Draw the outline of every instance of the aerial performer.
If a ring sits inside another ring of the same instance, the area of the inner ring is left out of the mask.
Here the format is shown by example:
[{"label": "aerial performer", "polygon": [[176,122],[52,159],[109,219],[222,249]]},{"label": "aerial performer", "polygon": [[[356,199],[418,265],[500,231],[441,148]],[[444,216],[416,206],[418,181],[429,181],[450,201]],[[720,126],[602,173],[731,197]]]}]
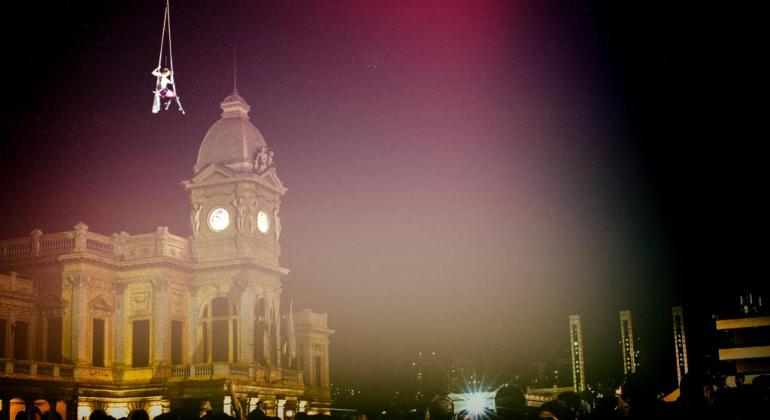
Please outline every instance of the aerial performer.
[{"label": "aerial performer", "polygon": [[[173,59],[172,50],[169,0],[166,0],[166,4],[158,64],[156,68],[152,71],[152,75],[156,77],[156,82],[152,110],[153,113],[158,113],[161,109],[168,110],[172,102],[175,102],[180,112],[184,115],[185,113],[182,107],[178,94],[178,89],[174,81]],[[167,38],[168,42],[167,56],[164,56],[164,45]],[[161,68],[164,58],[169,62],[168,67]]]}]

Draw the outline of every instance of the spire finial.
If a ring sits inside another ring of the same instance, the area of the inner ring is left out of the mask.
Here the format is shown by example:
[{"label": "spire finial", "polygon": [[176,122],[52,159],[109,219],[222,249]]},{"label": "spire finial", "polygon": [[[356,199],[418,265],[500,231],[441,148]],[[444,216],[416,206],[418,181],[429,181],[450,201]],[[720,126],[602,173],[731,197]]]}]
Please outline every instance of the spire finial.
[{"label": "spire finial", "polygon": [[234,88],[233,92],[237,94],[237,47],[234,47],[234,65],[233,69],[234,75]]}]

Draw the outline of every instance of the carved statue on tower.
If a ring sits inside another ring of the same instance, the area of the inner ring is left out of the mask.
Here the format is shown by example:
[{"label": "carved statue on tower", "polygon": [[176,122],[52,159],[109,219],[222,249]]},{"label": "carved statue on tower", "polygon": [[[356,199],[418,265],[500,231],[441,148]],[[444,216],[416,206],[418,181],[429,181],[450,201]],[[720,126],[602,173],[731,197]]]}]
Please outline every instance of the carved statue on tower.
[{"label": "carved statue on tower", "polygon": [[249,202],[249,209],[250,231],[251,234],[255,234],[257,232],[258,202],[258,198],[252,198]]},{"label": "carved statue on tower", "polygon": [[274,210],[274,220],[275,228],[274,226],[275,234],[275,238],[276,242],[278,242],[280,237],[281,229],[281,227],[279,215],[279,209],[277,206]]},{"label": "carved statue on tower", "polygon": [[236,217],[236,224],[238,232],[241,233],[244,231],[245,218],[245,214],[247,209],[246,201],[243,197],[239,197],[231,203],[236,207],[237,214]]},{"label": "carved statue on tower", "polygon": [[261,146],[259,149],[257,154],[255,158],[255,168],[257,172],[261,172],[267,169],[270,163],[270,157],[267,146]]},{"label": "carved statue on tower", "polygon": [[200,215],[203,205],[199,203],[192,203],[191,220],[191,227],[193,234],[193,238],[197,238],[199,234],[200,219]]}]

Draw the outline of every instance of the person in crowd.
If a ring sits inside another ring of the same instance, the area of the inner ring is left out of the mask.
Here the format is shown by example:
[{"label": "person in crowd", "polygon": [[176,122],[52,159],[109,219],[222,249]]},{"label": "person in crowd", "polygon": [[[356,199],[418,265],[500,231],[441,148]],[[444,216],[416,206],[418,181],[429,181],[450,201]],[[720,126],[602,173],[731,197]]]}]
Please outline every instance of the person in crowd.
[{"label": "person in crowd", "polygon": [[714,406],[716,389],[713,382],[707,375],[691,371],[684,375],[680,383],[680,395],[677,401],[677,406],[678,415],[690,418],[701,418],[703,419],[714,418],[715,407]]},{"label": "person in crowd", "polygon": [[426,414],[426,419],[433,420],[451,420],[454,416],[454,403],[450,399],[445,396],[436,395],[430,402]]},{"label": "person in crowd", "polygon": [[621,388],[621,392],[618,404],[621,414],[625,417],[645,419],[654,417],[658,411],[658,399],[654,388],[648,378],[641,374],[637,373],[632,373],[627,376]]},{"label": "person in crowd", "polygon": [[557,397],[557,400],[562,401],[567,407],[570,411],[574,417],[578,417],[581,418],[585,416],[590,413],[590,407],[587,402],[582,399],[576,392],[570,391],[560,393]]},{"label": "person in crowd", "polygon": [[528,411],[525,396],[521,388],[514,385],[509,385],[499,388],[495,398],[495,410],[497,415],[503,419],[508,420],[513,420],[526,419],[528,416]]},{"label": "person in crowd", "polygon": [[574,420],[574,418],[569,410],[563,402],[556,400],[543,403],[539,408],[537,418],[540,419],[563,420]]},{"label": "person in crowd", "polygon": [[144,410],[140,409],[136,409],[136,410],[131,411],[128,416],[128,420],[150,420],[148,413]]}]

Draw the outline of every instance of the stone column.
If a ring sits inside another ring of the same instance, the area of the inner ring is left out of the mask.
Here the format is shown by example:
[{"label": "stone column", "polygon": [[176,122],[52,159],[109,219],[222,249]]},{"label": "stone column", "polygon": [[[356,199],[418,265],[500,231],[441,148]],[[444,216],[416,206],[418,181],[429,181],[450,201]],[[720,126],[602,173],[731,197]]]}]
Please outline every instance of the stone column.
[{"label": "stone column", "polygon": [[274,310],[274,326],[275,330],[274,334],[275,346],[276,351],[274,356],[276,361],[274,365],[277,367],[282,367],[281,346],[281,328],[280,317],[281,319],[280,310],[280,293],[276,293],[272,295],[274,302],[273,306]]},{"label": "stone column", "polygon": [[328,344],[328,340],[325,340],[325,342],[322,346],[322,362],[323,360],[322,367],[323,365],[321,374],[322,375],[321,382],[323,388],[329,387],[329,361]]},{"label": "stone column", "polygon": [[264,314],[263,335],[261,339],[262,340],[263,350],[262,354],[268,367],[273,365],[272,356],[271,338],[270,334],[272,326],[271,316],[272,312],[272,301],[268,289],[263,287],[261,291],[261,296],[264,303]]},{"label": "stone column", "polygon": [[67,420],[79,420],[78,417],[77,408],[78,402],[76,398],[78,398],[76,396],[75,399],[66,401],[66,406],[67,414],[65,418]]},{"label": "stone column", "polygon": [[187,348],[188,352],[187,357],[187,363],[192,364],[198,361],[196,358],[196,354],[199,348],[199,313],[200,308],[197,301],[197,294],[198,288],[194,286],[190,288],[190,292],[188,306],[188,332],[187,336],[188,340],[188,344]]},{"label": "stone column", "polygon": [[170,358],[166,349],[170,349],[169,342],[170,344],[167,317],[167,308],[168,304],[167,300],[169,281],[163,278],[157,278],[153,283],[153,313],[154,331],[152,335],[153,339],[153,358],[152,365],[157,366],[165,366],[170,364]]},{"label": "stone column", "polygon": [[[245,285],[245,289],[241,294],[239,313],[238,327],[239,347],[239,363],[250,364],[254,362],[253,357],[255,345],[261,345],[261,337],[254,337],[255,325],[255,315],[254,311],[256,302],[255,301],[256,293],[254,284],[251,282]],[[260,340],[259,344],[256,340]]]},{"label": "stone column", "polygon": [[49,396],[45,398],[49,406],[49,408],[50,418],[55,418],[56,408],[58,398],[50,396]]},{"label": "stone column", "polygon": [[70,357],[73,363],[77,365],[83,365],[87,364],[86,352],[88,341],[88,321],[89,315],[87,298],[88,296],[88,289],[90,282],[90,278],[83,275],[75,275],[70,277],[72,284],[72,300],[73,298],[72,311],[71,336],[72,340]]},{"label": "stone column", "polygon": [[[228,353],[227,356],[227,360],[231,362],[238,362],[234,358],[234,349],[232,344],[233,338],[233,326],[231,320],[228,319],[227,324],[228,333],[227,336],[228,343],[227,344]],[[213,324],[212,327],[213,330]]]},{"label": "stone column", "polygon": [[125,322],[125,295],[126,283],[123,281],[117,281],[115,285],[115,304],[114,329],[114,339],[113,366],[115,367],[122,368],[125,364]]},{"label": "stone column", "polygon": [[[10,359],[13,358],[14,352],[14,326],[16,322],[16,314],[13,310],[9,314],[7,322],[6,341],[6,358]],[[7,369],[10,373],[12,370],[12,364],[7,364]],[[15,276],[15,272],[11,272],[12,277]]]}]

